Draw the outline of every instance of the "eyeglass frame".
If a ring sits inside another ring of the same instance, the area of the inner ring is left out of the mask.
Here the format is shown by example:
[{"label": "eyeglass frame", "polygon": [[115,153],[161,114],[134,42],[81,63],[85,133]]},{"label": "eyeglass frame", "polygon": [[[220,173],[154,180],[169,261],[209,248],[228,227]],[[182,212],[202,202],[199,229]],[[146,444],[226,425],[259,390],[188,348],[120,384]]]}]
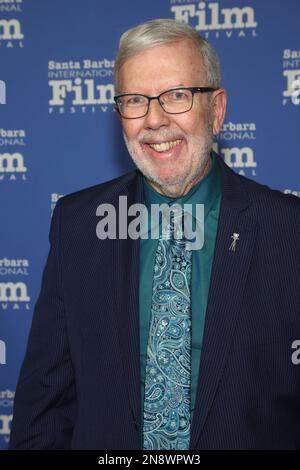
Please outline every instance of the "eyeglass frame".
[{"label": "eyeglass frame", "polygon": [[[168,114],[174,115],[177,114],[182,114],[191,110],[193,106],[193,102],[194,94],[199,92],[203,93],[217,91],[220,88],[206,87],[176,87],[174,88],[168,89],[156,96],[150,96],[139,93],[125,93],[118,95],[114,96],[114,100],[116,104],[114,109],[119,113],[122,118],[127,119],[138,119],[144,117],[148,114],[151,100],[157,99],[162,109]],[[191,91],[192,95],[192,99],[190,108],[184,111],[176,112],[169,112],[165,110],[160,100],[161,96],[168,92],[175,91],[177,90],[187,90]],[[141,96],[147,98],[148,102],[147,109],[146,113],[140,116],[136,117],[128,117],[123,115],[120,110],[118,103],[118,99],[124,96]]]}]

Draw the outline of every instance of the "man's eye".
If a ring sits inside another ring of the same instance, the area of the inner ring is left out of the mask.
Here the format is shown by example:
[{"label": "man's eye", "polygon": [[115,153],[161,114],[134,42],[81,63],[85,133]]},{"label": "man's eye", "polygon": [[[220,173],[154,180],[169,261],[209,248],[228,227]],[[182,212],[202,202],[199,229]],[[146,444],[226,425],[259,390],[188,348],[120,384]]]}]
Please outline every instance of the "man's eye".
[{"label": "man's eye", "polygon": [[187,93],[186,93],[183,91],[174,91],[170,93],[169,93],[168,97],[170,100],[177,101],[183,101],[187,99]]},{"label": "man's eye", "polygon": [[145,102],[145,98],[141,96],[132,96],[127,98],[126,105],[132,106],[137,105],[144,104]]}]

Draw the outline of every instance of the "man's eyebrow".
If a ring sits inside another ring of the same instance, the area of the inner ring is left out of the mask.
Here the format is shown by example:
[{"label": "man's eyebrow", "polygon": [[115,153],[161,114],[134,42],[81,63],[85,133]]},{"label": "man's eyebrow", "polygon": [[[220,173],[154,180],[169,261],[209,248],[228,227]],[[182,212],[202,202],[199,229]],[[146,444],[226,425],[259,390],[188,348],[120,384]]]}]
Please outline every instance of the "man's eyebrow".
[{"label": "man's eyebrow", "polygon": [[[178,84],[180,85],[173,85],[163,89],[159,94],[164,92],[165,91],[166,91],[178,88],[186,88],[187,86],[183,84]],[[140,92],[134,91],[121,91],[117,94],[119,95],[126,94],[138,94],[147,96],[151,96],[153,95],[148,95],[145,93],[138,91]]]}]

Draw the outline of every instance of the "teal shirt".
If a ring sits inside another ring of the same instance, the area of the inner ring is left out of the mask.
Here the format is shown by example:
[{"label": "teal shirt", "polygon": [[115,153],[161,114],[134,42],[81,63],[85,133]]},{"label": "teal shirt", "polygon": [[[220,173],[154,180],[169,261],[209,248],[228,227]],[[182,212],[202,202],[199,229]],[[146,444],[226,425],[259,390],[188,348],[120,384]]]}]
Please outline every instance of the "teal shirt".
[{"label": "teal shirt", "polygon": [[[193,204],[204,204],[204,243],[201,249],[193,250],[192,259],[192,283],[191,287],[192,305],[192,353],[191,376],[191,419],[193,416],[200,359],[203,333],[211,270],[215,244],[221,197],[221,184],[220,175],[215,156],[212,152],[212,165],[205,178],[192,187],[185,196],[178,198],[172,198],[162,195],[153,189],[144,177],[143,183],[144,189],[144,202],[150,215],[151,204]],[[146,361],[147,346],[150,322],[153,273],[155,256],[158,240],[150,238],[150,231],[148,237],[140,240],[140,280],[139,301],[140,323],[141,377],[142,417],[143,413]]]}]

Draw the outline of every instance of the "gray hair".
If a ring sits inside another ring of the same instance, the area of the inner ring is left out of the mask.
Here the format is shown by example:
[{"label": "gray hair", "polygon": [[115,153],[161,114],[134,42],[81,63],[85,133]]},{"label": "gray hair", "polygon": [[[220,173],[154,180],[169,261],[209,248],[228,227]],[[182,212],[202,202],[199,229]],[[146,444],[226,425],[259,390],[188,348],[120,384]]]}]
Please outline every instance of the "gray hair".
[{"label": "gray hair", "polygon": [[115,87],[118,92],[118,74],[121,67],[126,60],[135,55],[145,50],[158,45],[168,44],[184,40],[191,40],[197,48],[202,58],[206,75],[206,81],[205,86],[220,88],[221,84],[221,75],[219,59],[216,52],[210,44],[203,38],[199,35],[197,31],[187,24],[171,19],[154,19],[146,22],[124,32],[120,39],[119,48],[115,63]]}]

